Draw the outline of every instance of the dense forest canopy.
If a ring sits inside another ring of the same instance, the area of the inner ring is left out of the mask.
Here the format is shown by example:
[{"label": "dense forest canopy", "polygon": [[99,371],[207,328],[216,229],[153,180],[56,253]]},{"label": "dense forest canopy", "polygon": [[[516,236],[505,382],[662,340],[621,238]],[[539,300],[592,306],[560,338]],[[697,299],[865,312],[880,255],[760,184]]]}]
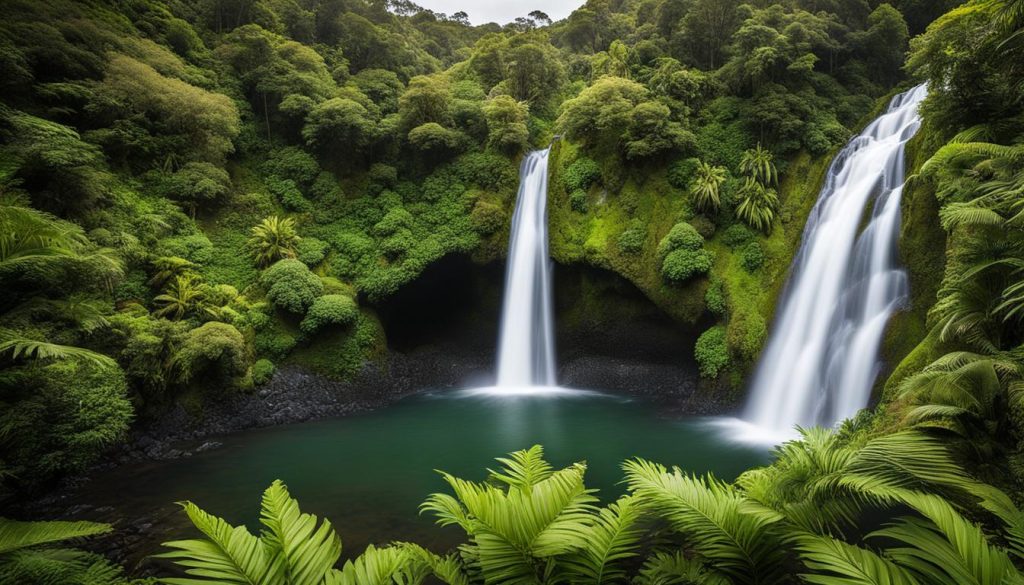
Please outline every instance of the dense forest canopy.
[{"label": "dense forest canopy", "polygon": [[[587,263],[620,272],[681,322],[711,322],[693,349],[708,392],[736,392],[764,344],[772,304],[829,157],[898,89],[929,81],[922,136],[913,143],[908,194],[933,201],[941,227],[927,232],[927,219],[909,218],[904,239],[910,258],[928,254],[932,294],[914,300],[921,326],[901,330],[902,360],[880,394],[882,405],[836,433],[812,431],[780,451],[780,462],[729,485],[638,461],[626,466],[630,495],[592,521],[580,465],[555,474],[535,451],[519,453],[494,487],[449,481],[459,498],[433,496],[424,506],[473,539],[462,559],[433,557],[416,548],[380,549],[365,562],[418,560],[456,584],[461,570],[490,582],[514,582],[557,558],[582,583],[599,552],[577,544],[531,542],[526,565],[491,565],[477,497],[519,514],[520,472],[553,493],[564,489],[565,529],[605,530],[595,543],[626,522],[623,559],[635,557],[646,500],[688,547],[650,556],[642,574],[652,583],[788,582],[805,570],[819,583],[1017,582],[1023,517],[992,483],[1019,499],[1024,280],[1023,3],[1018,0],[590,0],[558,23],[538,9],[508,24],[470,25],[465,14],[440,15],[406,0],[7,0],[0,29],[0,493],[28,494],[89,466],[137,425],[177,403],[194,413],[221,394],[251,392],[287,363],[342,379],[387,356],[388,340],[374,309],[445,256],[461,253],[482,264],[503,256],[521,155],[558,137],[552,180],[553,255],[557,261]],[[859,512],[871,507],[917,512],[877,534],[887,549],[840,541]],[[283,507],[295,503],[277,483],[265,497]],[[188,510],[196,524],[213,523],[200,509]],[[906,468],[915,455],[937,466]],[[79,526],[71,537],[103,530]]]}]

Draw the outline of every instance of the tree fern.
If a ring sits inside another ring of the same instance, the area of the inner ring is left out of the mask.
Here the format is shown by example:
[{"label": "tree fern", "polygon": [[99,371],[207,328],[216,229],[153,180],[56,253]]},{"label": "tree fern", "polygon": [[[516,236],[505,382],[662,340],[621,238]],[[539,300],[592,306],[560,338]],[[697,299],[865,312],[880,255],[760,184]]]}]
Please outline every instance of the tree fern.
[{"label": "tree fern", "polygon": [[292,498],[284,484],[277,480],[264,492],[260,520],[264,527],[261,539],[267,548],[277,552],[272,561],[275,572],[282,571],[286,582],[294,585],[319,583],[335,564],[340,556],[342,548],[341,541],[327,519],[318,525],[317,517],[300,511],[297,501]]},{"label": "tree fern", "polygon": [[684,475],[678,468],[670,472],[661,466],[641,460],[633,460],[624,464],[627,483],[631,491],[653,513],[666,519],[674,530],[684,535],[689,545],[712,567],[740,583],[774,583],[783,581],[785,553],[774,527],[783,518],[780,514],[745,497],[734,488],[711,477],[700,478]]},{"label": "tree fern", "polygon": [[638,575],[634,580],[635,585],[730,585],[730,581],[726,576],[711,569],[698,560],[685,557],[681,552],[670,553],[660,552],[652,555],[646,560]]},{"label": "tree fern", "polygon": [[821,585],[918,585],[919,581],[908,571],[886,558],[870,550],[846,543],[830,537],[813,534],[801,534],[794,538],[795,545],[801,559],[807,568],[816,572],[811,574],[802,574],[801,578],[806,582]]},{"label": "tree fern", "polygon": [[587,527],[584,536],[585,546],[563,558],[560,563],[563,575],[574,585],[598,585],[611,582],[625,582],[626,573],[623,562],[636,556],[645,531],[638,523],[641,517],[641,508],[635,497],[626,496],[600,510],[591,526]]}]

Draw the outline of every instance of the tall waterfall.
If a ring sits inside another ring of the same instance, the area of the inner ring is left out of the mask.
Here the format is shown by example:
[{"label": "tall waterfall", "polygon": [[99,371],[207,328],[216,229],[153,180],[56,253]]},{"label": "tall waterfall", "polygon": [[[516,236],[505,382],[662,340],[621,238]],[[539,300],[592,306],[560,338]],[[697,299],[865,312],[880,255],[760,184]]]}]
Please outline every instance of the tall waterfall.
[{"label": "tall waterfall", "polygon": [[547,211],[548,149],[530,152],[521,163],[520,182],[511,230],[499,343],[497,386],[502,387],[555,386],[554,342],[552,318],[551,273],[548,248]]},{"label": "tall waterfall", "polygon": [[[905,179],[904,148],[920,126],[918,107],[928,92],[924,84],[893,98],[886,113],[875,120],[842,150],[831,165],[825,184],[805,227],[800,251],[792,266],[790,279],[754,379],[751,398],[745,418],[759,428],[775,433],[790,433],[794,426],[832,425],[866,407],[880,367],[878,353],[887,320],[908,297],[907,276],[898,264],[897,246],[900,223],[900,203]],[[862,232],[867,207],[873,202],[870,221]]]}]

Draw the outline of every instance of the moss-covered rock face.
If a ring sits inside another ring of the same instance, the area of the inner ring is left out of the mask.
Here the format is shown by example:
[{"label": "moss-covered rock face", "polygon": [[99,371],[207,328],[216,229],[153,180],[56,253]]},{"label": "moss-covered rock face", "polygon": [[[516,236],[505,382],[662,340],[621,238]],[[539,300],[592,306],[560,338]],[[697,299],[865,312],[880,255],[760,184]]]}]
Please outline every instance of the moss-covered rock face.
[{"label": "moss-covered rock face", "polygon": [[[885,399],[892,399],[900,382],[909,375],[918,372],[941,355],[937,339],[929,333],[927,318],[928,312],[934,304],[945,268],[947,239],[939,220],[939,203],[935,196],[934,187],[926,182],[911,179],[905,186],[901,203],[902,223],[899,246],[901,261],[907,271],[910,282],[910,302],[906,310],[896,314],[889,325],[882,346],[882,358],[892,375],[880,376],[876,394]],[[906,157],[909,177],[918,172],[921,167],[942,144],[935,131],[926,124],[908,145]]]},{"label": "moss-covered rock face", "polygon": [[[781,175],[779,219],[768,235],[757,233],[735,220],[731,213],[735,183],[731,178],[722,188],[724,205],[714,216],[695,213],[689,190],[695,164],[691,159],[626,171],[615,160],[601,167],[602,177],[579,184],[580,169],[592,169],[594,153],[583,156],[576,144],[561,142],[554,148],[549,191],[550,247],[553,258],[564,265],[580,263],[615,271],[636,285],[652,301],[685,328],[708,316],[719,321],[728,358],[718,366],[704,369],[709,379],[731,371],[731,384],[740,384],[765,340],[777,296],[799,243],[805,221],[815,202],[831,158],[800,153],[786,161]],[[585,211],[580,212],[579,189],[585,186]]]}]

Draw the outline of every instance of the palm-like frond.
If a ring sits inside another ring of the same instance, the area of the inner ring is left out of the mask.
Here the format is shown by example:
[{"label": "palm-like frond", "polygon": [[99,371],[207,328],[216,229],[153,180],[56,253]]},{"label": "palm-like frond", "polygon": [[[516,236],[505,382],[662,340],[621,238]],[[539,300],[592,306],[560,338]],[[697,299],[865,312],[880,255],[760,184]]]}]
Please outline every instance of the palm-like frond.
[{"label": "palm-like frond", "polygon": [[217,583],[236,585],[271,585],[280,582],[281,566],[273,564],[277,553],[242,526],[234,527],[223,520],[207,513],[190,502],[183,504],[186,513],[196,528],[204,534],[207,538],[166,542],[164,546],[175,550],[161,554],[156,557],[169,559],[185,569],[187,574],[195,578],[171,578],[162,580],[171,585],[206,585]]},{"label": "palm-like frond", "polygon": [[774,162],[774,157],[772,153],[759,144],[753,149],[747,150],[742,157],[739,167],[740,171],[753,180],[758,182],[765,186],[769,186],[776,185],[778,181],[778,174]]},{"label": "palm-like frond", "polygon": [[659,465],[640,460],[633,460],[625,463],[626,481],[630,490],[653,513],[666,519],[675,530],[686,536],[689,545],[712,567],[741,583],[773,583],[783,580],[784,551],[774,527],[783,518],[780,514],[745,497],[733,487],[711,478],[698,478],[685,475],[678,469],[670,471]]},{"label": "palm-like frond", "polygon": [[775,210],[778,205],[778,196],[774,189],[768,187],[749,177],[740,190],[741,201],[736,210],[736,216],[749,225],[766,233],[770,231],[775,218]]},{"label": "palm-like frond", "polygon": [[301,239],[296,232],[294,219],[271,216],[266,218],[251,230],[251,236],[247,242],[247,246],[252,257],[259,266],[266,266],[284,258],[294,258],[297,252],[296,247]]},{"label": "palm-like frond", "polygon": [[123,576],[123,569],[97,554],[79,550],[62,548],[44,548],[42,549],[20,550],[3,556],[0,560],[0,583],[42,585],[119,585],[128,583]]},{"label": "palm-like frond", "polygon": [[490,470],[490,479],[500,482],[512,487],[527,490],[551,476],[554,469],[544,459],[543,446],[535,445],[529,449],[518,451],[510,454],[508,458],[498,458],[497,461],[502,464],[502,469],[497,471]]},{"label": "palm-like frond", "polygon": [[636,556],[645,531],[638,524],[641,514],[641,508],[635,497],[626,496],[600,510],[593,524],[587,528],[584,537],[586,543],[584,547],[562,559],[560,565],[569,581],[575,585],[600,585],[604,583],[625,581],[626,571],[621,563]]},{"label": "palm-like frond", "polygon": [[936,495],[910,491],[898,493],[899,500],[917,511],[926,519],[906,518],[871,535],[898,541],[907,546],[890,549],[890,554],[895,561],[915,572],[926,582],[974,583],[978,585],[1000,585],[1013,576],[1021,578],[1005,551],[991,545],[979,527],[967,520],[946,501]]},{"label": "palm-like frond", "polygon": [[462,547],[463,557],[473,572],[479,572],[488,583],[532,583],[549,570],[550,559],[576,551],[585,546],[589,528],[594,520],[593,515],[596,499],[584,484],[585,464],[576,464],[554,472],[539,458],[543,451],[532,449],[515,453],[502,460],[504,467],[501,473],[492,472],[492,483],[479,484],[441,473],[455,495],[433,494],[421,505],[421,510],[436,513],[440,525],[457,524],[467,532],[471,541]]},{"label": "palm-like frond", "polygon": [[[431,571],[431,566],[423,562],[422,557],[408,547],[402,545],[380,548],[369,545],[362,555],[353,560],[347,561],[342,569],[333,571],[324,582],[324,585],[415,585],[422,582]],[[318,583],[311,581],[293,581],[297,583]]]},{"label": "palm-like frond", "polygon": [[0,518],[0,554],[6,554],[15,551],[46,544],[107,533],[113,529],[110,525],[98,523],[81,521],[74,522],[60,521],[38,522],[26,522]]},{"label": "palm-like frond", "polygon": [[730,581],[726,576],[711,569],[696,559],[688,559],[680,552],[671,553],[659,552],[648,558],[643,567],[633,582],[637,585],[730,585]]},{"label": "palm-like frond", "polygon": [[[264,493],[262,501],[261,522],[265,528],[262,534],[262,540],[265,546],[277,553],[272,561],[276,572],[281,570],[287,583],[317,585],[333,567],[340,556],[342,548],[341,541],[327,519],[318,525],[317,517],[310,514],[302,513],[295,499],[291,497],[285,485],[277,479]],[[361,566],[373,568],[381,561],[371,561],[374,552],[368,549],[370,556]]]},{"label": "palm-like frond", "polygon": [[720,189],[727,176],[727,171],[724,167],[714,166],[701,161],[696,170],[696,175],[690,189],[691,195],[698,210],[703,211],[717,212],[721,204]]},{"label": "palm-like frond", "polygon": [[870,550],[849,544],[830,537],[813,534],[802,534],[794,538],[797,550],[804,564],[815,573],[800,575],[805,582],[821,585],[918,585],[918,580],[908,571],[886,558]]},{"label": "palm-like frond", "polygon": [[112,367],[117,364],[111,357],[83,348],[59,344],[28,338],[8,329],[0,329],[0,354],[8,353],[12,360],[22,358],[39,360],[48,359],[78,359],[90,362],[101,367]]}]

